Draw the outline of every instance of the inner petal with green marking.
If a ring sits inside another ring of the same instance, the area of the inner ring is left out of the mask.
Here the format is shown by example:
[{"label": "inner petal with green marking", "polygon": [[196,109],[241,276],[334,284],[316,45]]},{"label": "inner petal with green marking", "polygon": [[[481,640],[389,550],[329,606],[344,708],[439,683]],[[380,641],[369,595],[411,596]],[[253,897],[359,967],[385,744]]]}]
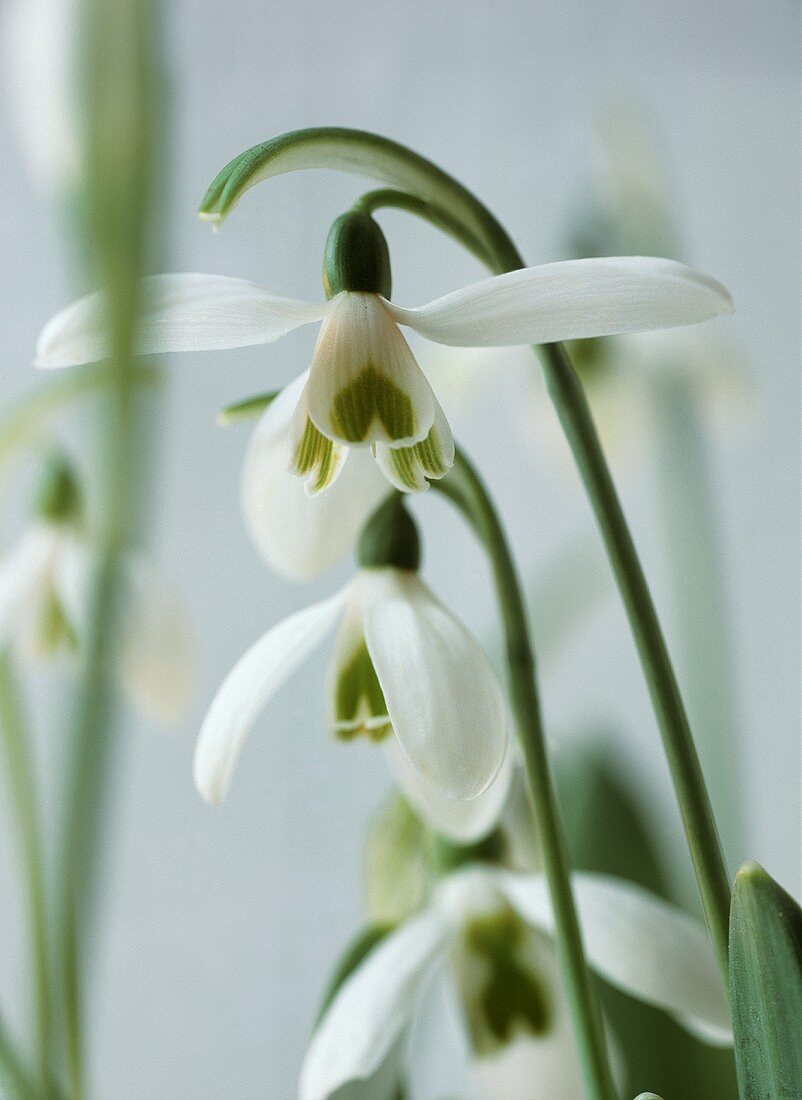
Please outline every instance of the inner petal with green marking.
[{"label": "inner petal with green marking", "polygon": [[324,436],[307,417],[299,439],[294,441],[290,467],[291,472],[305,478],[306,495],[313,496],[327,488],[336,478],[347,456],[347,448]]},{"label": "inner petal with green marking", "polygon": [[434,394],[398,327],[376,294],[345,292],[332,302],[331,310],[322,328],[314,354],[308,388],[309,417],[324,435],[344,444],[386,444],[410,446],[425,440],[433,425],[436,409]]},{"label": "inner petal with green marking", "polygon": [[457,980],[474,1051],[480,1056],[488,1056],[523,1034],[542,1036],[551,1028],[552,1012],[547,986],[533,964],[529,947],[529,931],[512,908],[505,908],[493,913],[473,918],[465,925],[457,951],[455,961]]},{"label": "inner petal with green marking", "polygon": [[364,640],[362,640],[350,657],[337,669],[333,686],[333,731],[340,740],[351,740],[361,735],[375,742],[383,740],[392,730],[383,694]]}]

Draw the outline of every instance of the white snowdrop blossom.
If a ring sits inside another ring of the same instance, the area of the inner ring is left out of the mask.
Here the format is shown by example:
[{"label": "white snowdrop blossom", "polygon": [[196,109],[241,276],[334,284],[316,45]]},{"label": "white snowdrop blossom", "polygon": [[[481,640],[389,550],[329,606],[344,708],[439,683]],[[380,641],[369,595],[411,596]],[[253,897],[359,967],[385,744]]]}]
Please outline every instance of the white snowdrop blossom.
[{"label": "white snowdrop blossom", "polygon": [[[58,649],[79,650],[86,628],[94,563],[92,547],[77,524],[38,518],[14,547],[0,561],[0,648],[11,647],[22,660],[53,656]],[[188,701],[194,669],[194,643],[184,607],[143,554],[130,551],[121,562],[121,616],[117,667],[120,684],[141,709],[162,721],[174,721],[181,715]]]},{"label": "white snowdrop blossom", "polygon": [[[551,1100],[573,1100],[582,1093],[580,1070],[551,942],[555,929],[546,880],[542,875],[523,874],[477,863],[445,879],[437,889],[430,907],[398,927],[374,948],[337,991],[313,1035],[300,1073],[299,1100],[326,1100],[341,1095],[368,1096],[373,1100],[392,1100],[402,1072],[414,1080],[416,1067],[423,1061],[419,1048],[432,1034],[431,1012],[425,1016],[427,1027],[413,1027],[432,1005],[457,1005],[477,1100],[530,1100],[534,1092]],[[637,885],[606,876],[575,872],[572,883],[590,966],[606,981],[643,1002],[665,1009],[697,1037],[716,1046],[732,1042],[728,1012],[709,939],[703,927],[694,919]]]},{"label": "white snowdrop blossom", "polygon": [[501,809],[509,782],[507,710],[502,690],[481,648],[461,624],[439,602],[413,570],[388,567],[363,569],[333,597],[299,611],[272,628],[248,650],[221,685],[202,725],[195,753],[194,774],[199,793],[212,804],[221,803],[227,792],[235,764],[246,737],[268,700],[340,622],[328,677],[328,722],[333,735],[346,741],[363,735],[373,742],[387,740],[399,782],[434,828],[463,842],[488,831]]},{"label": "white snowdrop blossom", "polygon": [[[432,341],[451,346],[508,346],[665,328],[696,323],[733,310],[729,294],[720,283],[676,262],[648,257],[603,258],[560,262],[519,270],[484,280],[411,310],[390,302],[389,254],[381,231],[370,216],[352,211],[336,221],[327,241],[324,271],[325,302],[317,304],[280,297],[260,285],[240,279],[200,274],[166,274],[147,278],[137,347],[140,353],[214,350],[269,343],[300,326],[322,322],[307,381],[299,386],[290,429],[290,465],[312,496],[330,487],[341,474],[352,450],[368,449],[391,484],[402,491],[420,491],[449,471],[455,449],[448,421],[398,326],[407,326]],[[36,363],[43,368],[64,367],[105,358],[109,353],[101,298],[95,293],[67,307],[47,323],[38,341]]]}]

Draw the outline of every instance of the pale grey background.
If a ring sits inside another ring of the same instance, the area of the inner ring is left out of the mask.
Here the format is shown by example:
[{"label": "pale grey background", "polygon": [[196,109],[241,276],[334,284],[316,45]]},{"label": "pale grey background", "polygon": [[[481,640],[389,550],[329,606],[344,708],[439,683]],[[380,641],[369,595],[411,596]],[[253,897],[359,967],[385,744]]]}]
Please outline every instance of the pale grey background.
[{"label": "pale grey background", "polygon": [[[437,159],[490,202],[533,263],[564,255],[563,231],[591,164],[592,116],[605,96],[624,92],[640,100],[658,122],[686,240],[695,262],[731,287],[739,313],[724,323],[754,365],[759,399],[747,430],[731,432],[714,450],[742,713],[747,848],[743,850],[799,892],[799,29],[796,3],[777,0],[759,7],[746,0],[586,2],[300,3],[182,0],[170,10],[174,108],[174,175],[168,222],[170,267],[251,277],[289,295],[317,296],[321,249],[328,224],[357,194],[358,181],[324,175],[285,177],[250,194],[218,237],[197,222],[194,211],[208,181],[233,154],[275,133],[311,124],[351,125],[384,132]],[[265,571],[247,541],[238,512],[238,473],[247,427],[223,432],[212,423],[219,405],[289,379],[306,363],[312,339],[306,332],[271,348],[174,359],[157,490],[155,549],[190,601],[202,648],[201,677],[190,717],[169,733],[134,720],[125,734],[109,839],[108,907],[99,928],[93,1044],[100,1097],[289,1098],[326,969],[358,921],[360,840],[366,817],[388,785],[381,754],[361,745],[342,748],[321,731],[323,654],[286,688],[252,738],[225,809],[205,808],[192,787],[190,765],[195,730],[212,690],[245,646],[277,618],[335,587],[351,566],[305,589],[286,585]],[[657,735],[623,617],[612,595],[581,630],[569,655],[543,669],[548,720],[570,752],[571,730],[591,722],[622,728],[615,750],[646,785],[657,808],[669,805]],[[2,118],[3,393],[24,389],[37,328],[68,294],[59,228],[27,181]],[[530,459],[515,467],[502,378],[486,407],[458,413],[456,427],[498,493],[522,568],[530,575],[589,521],[576,479]],[[494,628],[493,610],[481,560],[439,500],[425,500],[418,510],[427,527],[427,578],[483,637]],[[480,275],[475,264],[422,228],[388,216],[397,299],[414,305]],[[628,472],[624,499],[658,597],[665,603],[666,579],[649,471]],[[11,1003],[21,970],[12,856],[6,839],[0,849],[0,996]],[[57,757],[59,731],[41,738],[42,756]]]}]

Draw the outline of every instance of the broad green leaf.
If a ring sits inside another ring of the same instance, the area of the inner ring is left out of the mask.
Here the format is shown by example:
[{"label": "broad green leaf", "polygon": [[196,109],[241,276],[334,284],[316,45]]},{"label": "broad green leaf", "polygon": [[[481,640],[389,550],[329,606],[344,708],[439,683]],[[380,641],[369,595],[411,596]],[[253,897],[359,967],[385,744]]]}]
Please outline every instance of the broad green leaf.
[{"label": "broad green leaf", "polygon": [[742,1100],[798,1100],[802,1095],[802,909],[758,864],[749,862],[743,865],[736,877],[732,902],[730,932],[730,981],[737,1070]]}]

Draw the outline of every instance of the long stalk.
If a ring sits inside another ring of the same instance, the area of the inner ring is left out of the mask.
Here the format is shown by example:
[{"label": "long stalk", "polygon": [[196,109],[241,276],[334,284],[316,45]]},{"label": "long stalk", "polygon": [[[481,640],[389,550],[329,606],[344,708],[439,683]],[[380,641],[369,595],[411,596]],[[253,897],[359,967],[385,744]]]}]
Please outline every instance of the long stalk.
[{"label": "long stalk", "polygon": [[45,881],[34,771],[31,760],[29,736],[8,653],[3,651],[0,655],[0,728],[5,756],[11,802],[16,820],[26,889],[34,997],[37,1094],[44,1100],[50,1091],[51,1021],[51,991],[49,962]]},{"label": "long stalk", "polygon": [[519,583],[503,528],[486,488],[465,456],[458,451],[451,475],[432,485],[454,502],[477,533],[486,550],[491,564],[504,629],[511,701],[524,758],[531,809],[549,887],[557,932],[556,941],[588,1094],[596,1100],[611,1100],[616,1094],[609,1065],[599,1007],[585,957],[581,932],[571,889],[569,866],[552,777],[550,772],[536,684],[534,655],[529,633],[528,618]]}]

